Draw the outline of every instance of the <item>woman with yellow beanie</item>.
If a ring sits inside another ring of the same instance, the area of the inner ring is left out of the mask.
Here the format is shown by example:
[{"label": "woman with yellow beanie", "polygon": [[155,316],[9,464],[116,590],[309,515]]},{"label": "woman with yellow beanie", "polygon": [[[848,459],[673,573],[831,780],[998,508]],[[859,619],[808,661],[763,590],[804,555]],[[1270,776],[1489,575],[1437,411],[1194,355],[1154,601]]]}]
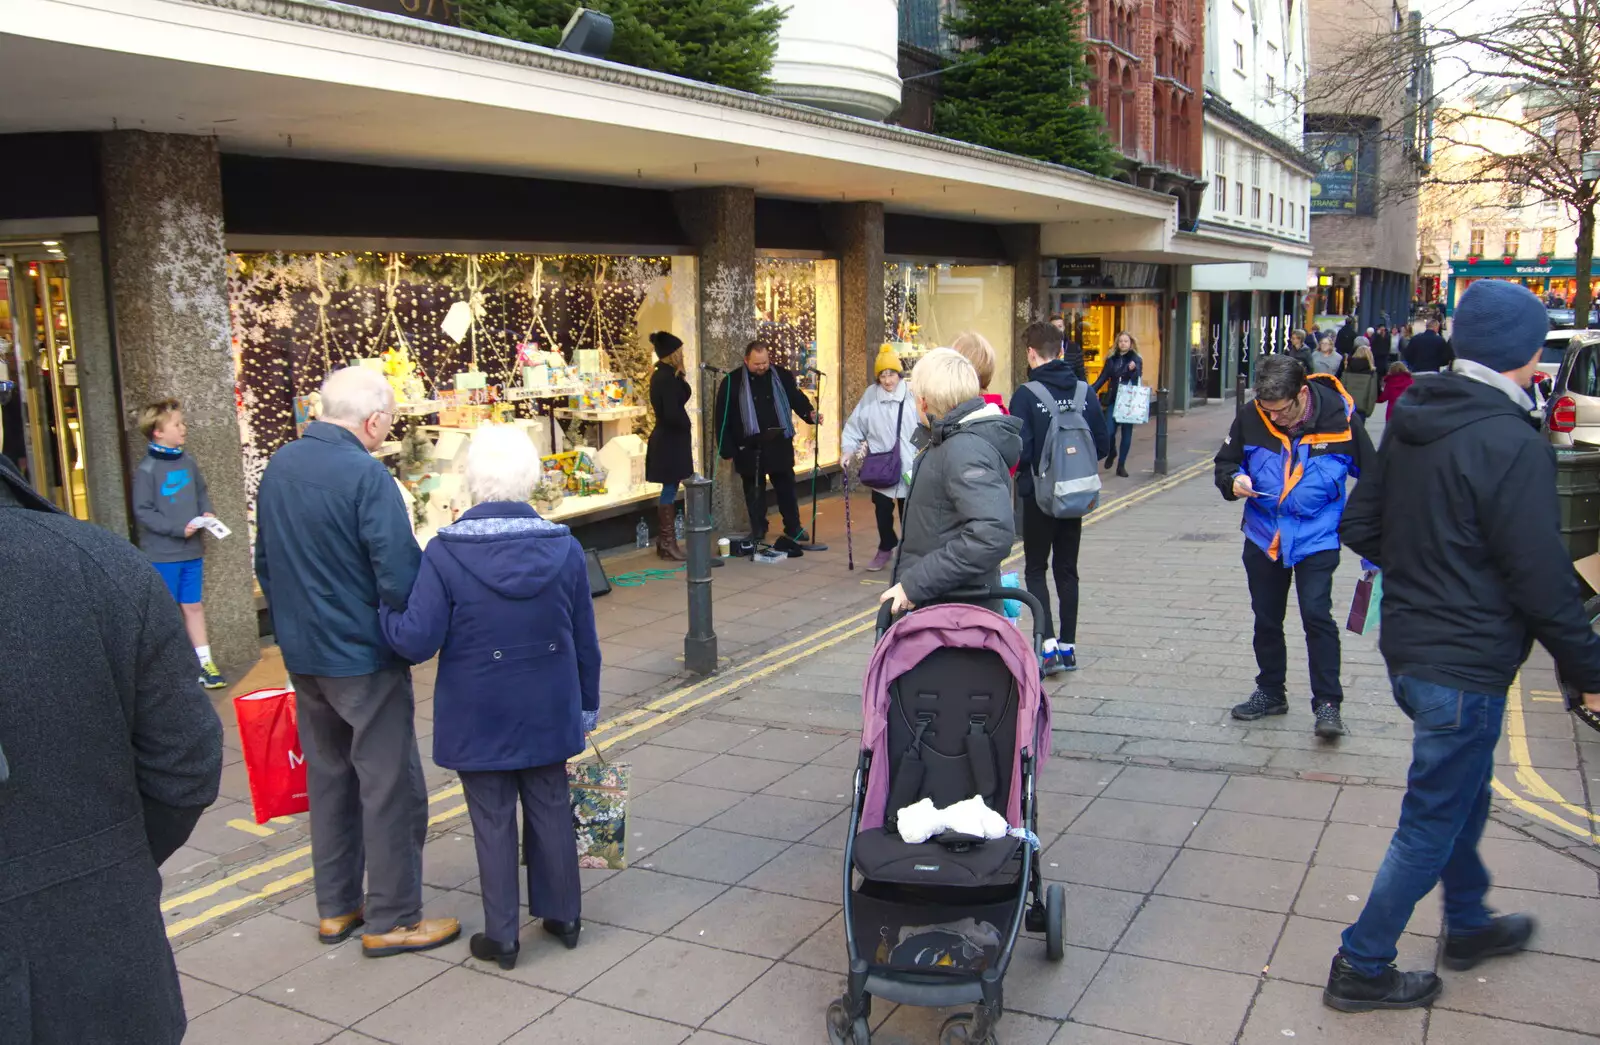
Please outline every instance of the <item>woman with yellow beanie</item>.
[{"label": "woman with yellow beanie", "polygon": [[903,364],[891,344],[883,343],[874,363],[875,383],[867,389],[843,427],[842,448],[846,458],[856,457],[858,466],[866,462],[862,470],[862,483],[871,487],[880,540],[878,552],[865,569],[879,572],[889,564],[899,543],[895,516],[898,508],[902,523],[906,496],[909,491],[909,474],[915,453],[910,440],[918,425],[917,409],[903,381]]}]

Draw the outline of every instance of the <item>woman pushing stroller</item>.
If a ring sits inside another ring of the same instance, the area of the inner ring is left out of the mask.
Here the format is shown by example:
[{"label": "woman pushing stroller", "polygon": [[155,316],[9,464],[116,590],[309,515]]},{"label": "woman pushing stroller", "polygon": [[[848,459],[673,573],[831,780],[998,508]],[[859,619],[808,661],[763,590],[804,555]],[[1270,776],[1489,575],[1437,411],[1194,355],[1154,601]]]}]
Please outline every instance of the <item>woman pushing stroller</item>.
[{"label": "woman pushing stroller", "polygon": [[1001,565],[1016,539],[1010,472],[1022,454],[1021,422],[983,400],[979,378],[973,365],[954,350],[933,349],[917,363],[911,382],[911,394],[919,416],[928,425],[928,443],[913,463],[904,514],[904,536],[895,572],[895,584],[880,597],[897,613],[962,588],[999,588]]}]

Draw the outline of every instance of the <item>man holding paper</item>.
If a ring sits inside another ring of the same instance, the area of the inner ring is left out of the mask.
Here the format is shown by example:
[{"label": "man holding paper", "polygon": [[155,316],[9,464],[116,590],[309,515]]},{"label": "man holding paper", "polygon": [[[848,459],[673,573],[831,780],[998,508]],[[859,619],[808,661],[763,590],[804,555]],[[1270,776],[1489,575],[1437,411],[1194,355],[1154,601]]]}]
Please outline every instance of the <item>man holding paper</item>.
[{"label": "man holding paper", "polygon": [[1287,713],[1287,658],[1284,622],[1291,587],[1295,589],[1307,645],[1315,735],[1328,741],[1343,736],[1340,637],[1332,615],[1332,581],[1340,559],[1339,525],[1346,501],[1347,481],[1372,459],[1373,449],[1352,399],[1332,375],[1308,375],[1292,355],[1275,353],[1257,360],[1254,402],[1243,403],[1214,461],[1214,481],[1226,501],[1243,501],[1244,561],[1254,616],[1254,650],[1259,669],[1253,694],[1231,710],[1232,717],[1246,722]]},{"label": "man holding paper", "polygon": [[200,531],[207,530],[216,540],[226,537],[230,530],[214,517],[206,484],[197,462],[185,454],[186,426],[180,402],[168,399],[147,406],[141,413],[139,428],[149,444],[147,455],[133,474],[133,501],[139,546],[149,557],[182,610],[186,628],[200,664],[200,682],[208,691],[224,688],[227,684],[211,657],[203,605],[203,554]]}]

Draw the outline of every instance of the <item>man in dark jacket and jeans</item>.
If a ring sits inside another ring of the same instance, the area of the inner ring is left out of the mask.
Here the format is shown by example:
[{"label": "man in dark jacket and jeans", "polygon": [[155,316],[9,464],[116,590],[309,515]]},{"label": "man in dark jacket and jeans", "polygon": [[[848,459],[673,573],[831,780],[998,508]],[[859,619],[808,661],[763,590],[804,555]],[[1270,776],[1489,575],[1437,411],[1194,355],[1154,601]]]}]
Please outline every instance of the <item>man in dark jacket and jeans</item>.
[{"label": "man in dark jacket and jeans", "polygon": [[[317,902],[323,943],[338,943],[366,923],[374,930],[363,936],[364,953],[376,957],[441,946],[460,934],[456,919],[421,919],[421,860],[427,822],[427,796],[414,725],[414,699],[409,668],[383,639],[378,605],[404,609],[417,574],[420,555],[398,487],[384,466],[370,455],[390,434],[395,406],[393,391],[381,373],[350,367],[331,374],[321,390],[323,417],[272,457],[258,493],[257,576],[268,602],[276,635],[296,691],[299,727],[306,760]],[[365,906],[361,895],[364,871],[369,885]]]},{"label": "man in dark jacket and jeans", "polygon": [[147,560],[124,539],[57,511],[0,458],[0,651],[6,693],[0,700],[0,759],[9,769],[0,791],[0,1040],[10,1045],[78,1045],[82,1043],[178,1045],[186,1024],[178,977],[160,911],[160,865],[186,841],[203,812],[217,797],[222,761],[222,727],[198,682],[193,653],[176,604]]},{"label": "man in dark jacket and jeans", "polygon": [[785,530],[772,547],[795,558],[804,552],[800,546],[812,540],[801,524],[794,468],[795,414],[811,425],[821,425],[823,418],[799,387],[792,372],[772,362],[769,348],[758,341],[751,341],[745,351],[745,364],[728,375],[718,388],[715,405],[719,453],[724,460],[731,460],[742,481],[750,523],[752,545],[764,541],[767,533],[766,482],[770,477]]},{"label": "man in dark jacket and jeans", "polygon": [[[1045,643],[1042,670],[1046,676],[1076,669],[1075,638],[1079,599],[1078,559],[1082,532],[1082,518],[1059,519],[1046,515],[1035,501],[1033,476],[1050,429],[1052,413],[1025,384],[1014,391],[1009,407],[1010,414],[1022,422],[1022,450],[1016,480],[1022,507],[1025,588],[1044,606]],[[1080,377],[1063,358],[1063,336],[1052,324],[1034,323],[1024,333],[1030,380],[1046,386],[1061,409],[1070,407]],[[1085,397],[1084,415],[1094,440],[1098,461],[1109,453],[1111,444],[1102,409],[1097,397],[1092,392]],[[1047,572],[1053,572],[1059,599],[1059,632],[1051,616]]]},{"label": "man in dark jacket and jeans", "polygon": [[1347,1012],[1428,1006],[1442,985],[1433,972],[1398,972],[1395,946],[1418,901],[1442,882],[1445,908],[1444,964],[1454,970],[1468,970],[1486,958],[1520,951],[1533,936],[1534,922],[1524,914],[1495,917],[1483,902],[1491,881],[1477,850],[1490,808],[1490,787],[1507,694],[1536,637],[1552,654],[1563,677],[1591,696],[1600,692],[1600,639],[1590,630],[1575,573],[1560,540],[1554,454],[1538,433],[1526,389],[1535,375],[1548,324],[1544,309],[1531,291],[1503,281],[1479,280],[1462,297],[1455,320],[1456,361],[1449,373],[1419,376],[1388,428],[1375,464],[1357,485],[1341,531],[1346,544],[1384,570],[1381,645],[1397,702],[1414,724],[1413,757],[1397,830],[1358,920],[1344,932],[1323,998],[1328,1005]]}]

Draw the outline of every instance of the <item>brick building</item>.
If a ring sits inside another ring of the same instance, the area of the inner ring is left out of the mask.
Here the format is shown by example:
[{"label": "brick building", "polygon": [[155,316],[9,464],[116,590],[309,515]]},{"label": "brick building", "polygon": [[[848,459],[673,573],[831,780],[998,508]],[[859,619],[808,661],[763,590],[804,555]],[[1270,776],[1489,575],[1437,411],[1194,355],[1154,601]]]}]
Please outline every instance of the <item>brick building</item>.
[{"label": "brick building", "polygon": [[1197,210],[1202,168],[1202,105],[1197,89],[1203,77],[1204,0],[1086,0],[1085,38],[1089,45],[1093,81],[1088,100],[1105,114],[1110,141],[1125,159],[1122,176],[1133,184],[1175,194],[1186,200],[1185,217]]}]

